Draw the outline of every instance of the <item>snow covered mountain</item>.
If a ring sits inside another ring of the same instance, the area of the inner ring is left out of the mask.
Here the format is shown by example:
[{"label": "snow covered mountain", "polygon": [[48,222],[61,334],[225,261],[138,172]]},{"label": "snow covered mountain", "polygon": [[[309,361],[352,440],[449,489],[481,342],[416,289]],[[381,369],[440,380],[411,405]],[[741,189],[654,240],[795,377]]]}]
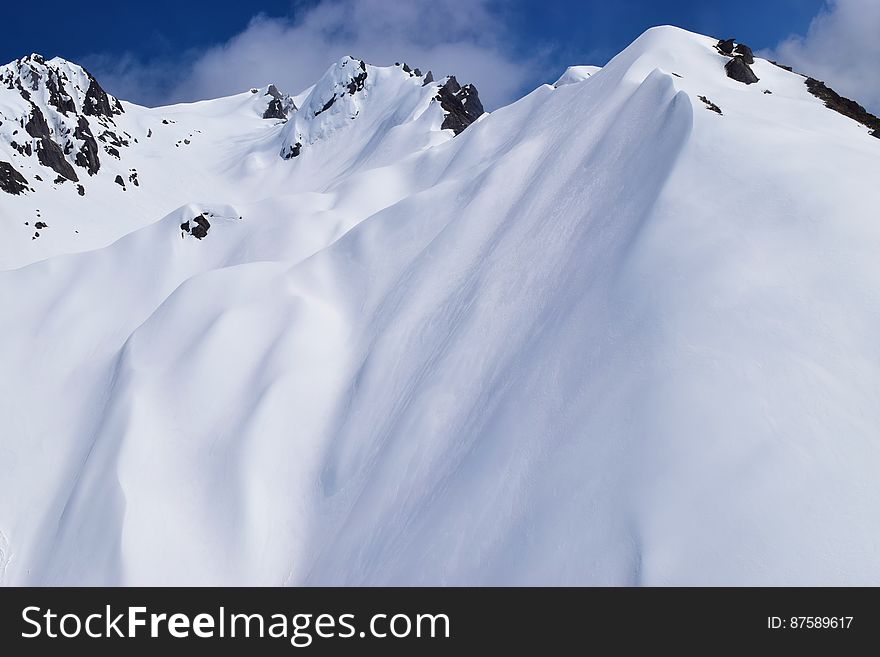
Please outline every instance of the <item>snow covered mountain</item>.
[{"label": "snow covered mountain", "polygon": [[294,96],[272,86],[201,103],[147,109],[111,97],[82,67],[33,55],[0,68],[0,541],[0,583],[14,584],[879,584],[880,336],[880,123],[862,108],[815,81],[755,56],[745,45],[662,26],[648,31],[603,68],[575,67],[511,105],[485,114],[475,88],[400,65],[377,68],[350,57],[336,62],[314,86]]}]

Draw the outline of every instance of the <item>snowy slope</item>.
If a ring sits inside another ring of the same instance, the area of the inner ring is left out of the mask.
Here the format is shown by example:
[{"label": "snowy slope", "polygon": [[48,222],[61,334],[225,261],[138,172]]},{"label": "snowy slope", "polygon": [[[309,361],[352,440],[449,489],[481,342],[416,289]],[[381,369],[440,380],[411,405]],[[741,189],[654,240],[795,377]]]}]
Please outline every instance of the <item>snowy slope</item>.
[{"label": "snowy slope", "polygon": [[[119,158],[144,181],[124,192],[99,170],[85,196],[67,200],[71,186],[1,197],[4,265],[0,283],[0,582],[15,584],[878,584],[880,425],[880,225],[877,220],[880,141],[809,94],[802,77],[759,59],[751,66],[760,81],[749,86],[727,77],[716,40],[668,27],[651,29],[602,69],[566,84],[547,85],[475,122],[454,138],[437,95],[447,79],[427,84],[401,67],[376,68],[345,58],[294,102],[286,121],[262,118],[269,90],[194,105],[149,109],[128,105],[112,120],[140,140]],[[38,240],[13,239],[17,218],[38,207],[51,225]],[[190,233],[198,216],[211,222],[202,240]],[[359,70],[368,72],[363,89],[347,90]]]}]

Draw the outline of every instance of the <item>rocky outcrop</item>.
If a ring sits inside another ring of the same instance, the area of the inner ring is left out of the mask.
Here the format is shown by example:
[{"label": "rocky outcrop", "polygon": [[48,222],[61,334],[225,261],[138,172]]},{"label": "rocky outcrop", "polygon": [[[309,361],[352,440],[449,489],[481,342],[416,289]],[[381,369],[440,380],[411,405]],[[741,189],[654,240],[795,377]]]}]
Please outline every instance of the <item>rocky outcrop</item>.
[{"label": "rocky outcrop", "polygon": [[744,84],[752,84],[757,83],[759,79],[742,56],[735,56],[724,66],[728,77]]},{"label": "rocky outcrop", "polygon": [[38,141],[36,152],[39,163],[51,169],[60,175],[72,181],[79,181],[78,177],[73,167],[65,158],[64,153],[57,143],[49,139],[42,139]]},{"label": "rocky outcrop", "polygon": [[27,180],[8,162],[0,161],[0,189],[9,194],[14,195],[18,195],[29,189]]},{"label": "rocky outcrop", "polygon": [[85,72],[89,80],[89,86],[87,90],[83,104],[83,113],[92,116],[98,116],[111,117],[116,114],[120,114],[124,112],[121,103],[115,98],[111,99],[92,75],[86,71]]},{"label": "rocky outcrop", "polygon": [[286,113],[280,100],[276,99],[272,99],[261,117],[267,119],[286,119]]},{"label": "rocky outcrop", "polygon": [[748,65],[754,64],[754,57],[751,48],[744,44],[737,44],[734,50],[743,60]]},{"label": "rocky outcrop", "polygon": [[872,136],[880,138],[880,118],[870,113],[861,105],[855,101],[841,96],[823,82],[812,78],[807,78],[805,82],[808,90],[811,94],[825,102],[825,106],[860,123],[870,129]]},{"label": "rocky outcrop", "polygon": [[270,84],[267,89],[266,94],[271,97],[267,108],[261,116],[265,119],[271,119],[286,120],[291,112],[296,110],[296,106],[293,100],[290,96],[281,93],[274,84]]},{"label": "rocky outcrop", "polygon": [[750,66],[755,61],[751,48],[745,44],[737,43],[732,38],[718,41],[715,47],[718,52],[723,55],[732,58],[725,64],[725,69],[728,77],[744,84],[753,84],[760,81]]},{"label": "rocky outcrop", "polygon": [[210,223],[203,213],[195,217],[191,220],[181,223],[180,228],[183,234],[189,234],[200,240],[204,238],[207,235],[210,228]]},{"label": "rocky outcrop", "polygon": [[734,39],[729,39],[719,40],[716,45],[716,49],[722,54],[728,56],[732,56],[734,49]]},{"label": "rocky outcrop", "polygon": [[106,152],[119,156],[116,147],[129,146],[129,140],[119,135],[113,117],[124,112],[122,105],[117,99],[106,93],[94,77],[83,68],[60,59],[47,60],[37,53],[0,67],[0,83],[23,99],[26,109],[21,116],[14,117],[30,138],[14,137],[16,131],[6,134],[7,143],[22,156],[35,157],[39,164],[50,169],[65,180],[78,181],[77,169],[82,168],[91,176],[97,175],[101,167],[99,141],[110,142],[114,146]]},{"label": "rocky outcrop", "polygon": [[445,83],[438,91],[436,98],[440,103],[446,115],[440,129],[452,129],[456,136],[459,134],[484,113],[484,109],[481,103],[476,87],[470,84],[461,87],[454,76],[450,76]]},{"label": "rocky outcrop", "polygon": [[363,90],[367,77],[366,65],[364,61],[359,60],[361,71],[352,78],[347,87],[347,90],[350,95],[354,95],[357,92]]},{"label": "rocky outcrop", "polygon": [[91,132],[88,122],[84,117],[80,116],[74,134],[75,138],[84,141],[83,145],[75,156],[75,161],[76,165],[86,169],[90,176],[96,175],[100,168],[99,151],[97,143]]},{"label": "rocky outcrop", "polygon": [[706,97],[706,96],[702,95],[698,97],[706,106],[708,110],[715,112],[720,115],[722,115],[722,111],[720,107],[711,101]]}]

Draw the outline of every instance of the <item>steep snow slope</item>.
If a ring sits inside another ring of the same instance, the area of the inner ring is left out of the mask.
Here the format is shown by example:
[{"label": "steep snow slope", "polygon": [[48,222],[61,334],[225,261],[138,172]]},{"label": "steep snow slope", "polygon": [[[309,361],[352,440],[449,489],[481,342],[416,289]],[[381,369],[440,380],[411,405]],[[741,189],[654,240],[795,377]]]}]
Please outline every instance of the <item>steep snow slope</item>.
[{"label": "steep snow slope", "polygon": [[593,66],[569,66],[566,70],[554,84],[555,87],[576,83],[585,80],[601,70],[601,67]]},{"label": "steep snow slope", "polygon": [[[431,88],[388,68],[394,94],[343,98],[324,129],[311,130],[303,113],[276,127],[243,120],[237,137],[224,104],[251,101],[226,99],[176,111],[200,121],[215,109],[230,126],[220,154],[237,185],[195,187],[185,206],[103,248],[61,256],[0,274],[0,418],[0,572],[10,584],[831,584],[880,583],[877,467],[880,463],[880,289],[878,203],[880,141],[809,94],[801,77],[759,59],[752,66],[760,82],[749,86],[728,78],[715,40],[671,28],[654,28],[588,79],[539,89],[451,137]],[[313,89],[294,98],[299,113],[316,102],[345,77],[333,68]],[[179,228],[201,214],[212,226],[201,241]],[[284,161],[278,154],[299,141],[301,153]],[[155,168],[183,161],[165,150]],[[171,107],[144,111],[144,116],[171,116]]]}]

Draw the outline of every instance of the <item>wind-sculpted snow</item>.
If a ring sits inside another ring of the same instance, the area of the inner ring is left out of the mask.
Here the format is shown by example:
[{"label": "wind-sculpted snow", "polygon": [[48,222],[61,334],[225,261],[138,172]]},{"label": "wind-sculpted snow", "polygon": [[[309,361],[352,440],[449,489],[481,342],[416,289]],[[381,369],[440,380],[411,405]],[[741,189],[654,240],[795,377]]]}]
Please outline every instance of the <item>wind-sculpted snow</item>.
[{"label": "wind-sculpted snow", "polygon": [[[880,406],[880,272],[876,265],[880,228],[873,219],[880,146],[859,124],[825,108],[797,76],[757,58],[759,84],[746,86],[728,78],[713,39],[663,27],[648,32],[600,71],[558,87],[547,85],[475,122],[455,138],[441,129],[441,107],[400,69],[367,67],[357,118],[326,132],[299,156],[284,161],[277,150],[298,119],[272,127],[254,100],[238,97],[164,112],[172,129],[192,130],[197,109],[207,125],[239,102],[248,133],[212,147],[223,174],[242,180],[237,188],[202,185],[165,217],[99,249],[60,256],[0,274],[0,418],[0,578],[11,584],[840,584],[880,582],[876,560]],[[201,240],[181,229],[199,216],[211,225]],[[399,91],[400,114],[377,88]],[[711,98],[724,114],[708,111],[700,96]]]}]

